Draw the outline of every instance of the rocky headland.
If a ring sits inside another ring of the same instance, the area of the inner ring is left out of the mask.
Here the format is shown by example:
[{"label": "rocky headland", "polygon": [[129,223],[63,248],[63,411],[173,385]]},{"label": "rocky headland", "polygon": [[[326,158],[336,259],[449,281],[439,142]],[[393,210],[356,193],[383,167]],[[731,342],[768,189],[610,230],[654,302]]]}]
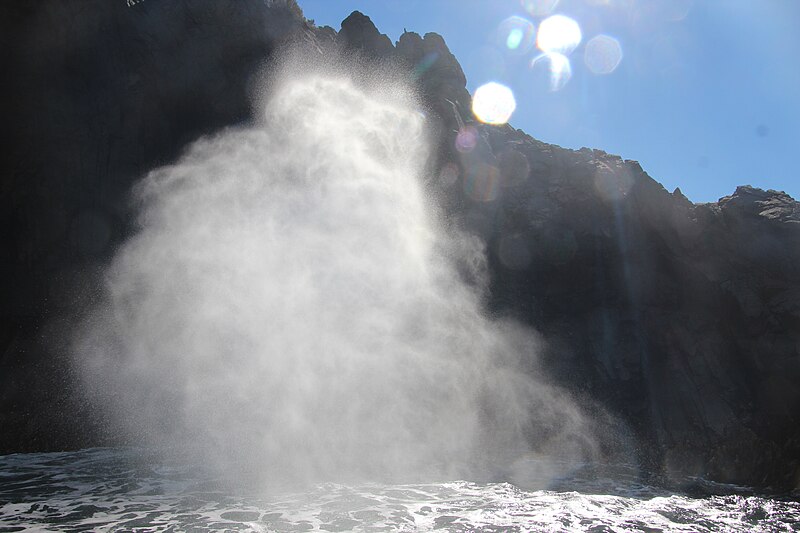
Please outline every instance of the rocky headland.
[{"label": "rocky headland", "polygon": [[490,278],[485,297],[491,314],[515,318],[537,329],[547,341],[541,364],[552,379],[589,403],[595,402],[625,422],[633,434],[637,462],[666,481],[694,476],[774,490],[795,489],[800,479],[800,204],[784,193],[743,186],[715,203],[693,204],[678,189],[669,193],[635,162],[592,149],[570,150],[543,143],[512,127],[483,125],[473,118],[464,73],[440,35],[407,32],[394,44],[364,14],[353,12],[338,29],[313,26],[291,0],[140,2],[94,0],[87,2],[6,2],[0,7],[5,113],[0,154],[3,256],[0,307],[0,453],[61,449],[114,443],[100,415],[85,403],[70,368],[69,335],[81,313],[97,294],[103,264],[132,228],[131,185],[146,171],[175,159],[186,144],[204,134],[252,120],[250,82],[285,49],[404,68],[417,86],[434,134],[429,186],[452,222],[482,238],[487,246]]}]

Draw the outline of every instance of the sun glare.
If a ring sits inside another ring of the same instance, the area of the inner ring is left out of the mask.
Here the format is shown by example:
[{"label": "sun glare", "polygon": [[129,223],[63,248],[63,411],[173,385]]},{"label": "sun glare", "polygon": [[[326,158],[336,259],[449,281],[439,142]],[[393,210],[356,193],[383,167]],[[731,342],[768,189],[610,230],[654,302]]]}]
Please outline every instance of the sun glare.
[{"label": "sun glare", "polygon": [[537,45],[540,50],[547,53],[559,53],[564,55],[568,55],[580,44],[582,37],[581,29],[576,21],[563,15],[554,15],[542,21],[539,27],[537,39]]},{"label": "sun glare", "polygon": [[516,102],[512,91],[507,87],[495,82],[490,82],[476,89],[473,97],[472,110],[477,119],[483,123],[497,125],[507,123],[516,108]]}]

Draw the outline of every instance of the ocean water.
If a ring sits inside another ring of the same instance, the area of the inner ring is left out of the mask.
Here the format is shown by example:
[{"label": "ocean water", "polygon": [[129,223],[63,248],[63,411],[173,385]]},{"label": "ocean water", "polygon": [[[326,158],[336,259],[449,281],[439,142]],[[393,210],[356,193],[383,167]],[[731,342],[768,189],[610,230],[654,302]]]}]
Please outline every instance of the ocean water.
[{"label": "ocean water", "polygon": [[641,484],[633,469],[617,468],[614,477],[596,478],[589,469],[576,468],[569,477],[553,481],[547,490],[526,490],[509,483],[478,483],[464,480],[395,485],[377,484],[322,484],[294,490],[262,492],[253,487],[234,490],[229,483],[212,477],[196,465],[166,464],[144,449],[89,449],[75,452],[16,454],[0,457],[0,532],[21,531],[430,531],[584,531],[589,532],[726,531],[800,531],[800,502],[792,499],[739,494],[690,497]]}]

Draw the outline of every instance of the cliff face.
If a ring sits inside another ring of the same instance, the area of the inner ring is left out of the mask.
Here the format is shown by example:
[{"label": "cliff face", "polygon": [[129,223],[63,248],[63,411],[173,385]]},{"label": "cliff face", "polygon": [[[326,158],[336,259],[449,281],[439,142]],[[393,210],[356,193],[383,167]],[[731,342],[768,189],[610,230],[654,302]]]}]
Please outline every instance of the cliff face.
[{"label": "cliff face", "polygon": [[416,81],[437,135],[431,185],[454,222],[482,237],[488,246],[490,272],[489,305],[493,313],[512,316],[537,328],[549,342],[544,365],[555,381],[618,414],[634,430],[642,464],[671,478],[705,474],[717,480],[778,488],[796,487],[800,470],[800,268],[800,205],[783,193],[743,187],[714,204],[692,204],[678,190],[669,194],[637,164],[596,150],[573,151],[542,143],[509,126],[485,126],[473,120],[464,74],[440,35],[405,33],[395,45],[359,12],[347,17],[340,31],[307,26],[290,2],[145,2],[128,9],[124,3],[3,5],[6,71],[16,73],[4,88],[6,100],[19,102],[2,126],[4,140],[2,218],[4,250],[0,378],[0,452],[61,448],[102,442],[102,422],[82,406],[65,362],[64,346],[74,314],[92,297],[97,268],[129,229],[128,187],[144,172],[174,157],[185,143],[206,132],[250,119],[247,82],[282,43],[305,43],[310,54],[336,54],[344,50],[371,61],[402,65]]},{"label": "cliff face", "polygon": [[68,344],[76,316],[97,293],[100,267],[130,229],[132,218],[129,194],[131,184],[150,169],[175,159],[184,145],[202,135],[250,119],[249,81],[280,44],[301,36],[304,23],[295,4],[289,1],[250,2],[205,0],[169,2],[145,1],[128,8],[124,0],[81,2],[3,2],[0,7],[3,82],[0,86],[5,116],[0,124],[2,189],[0,203],[3,254],[0,269],[0,453],[68,447],[94,443],[102,422],[84,406],[69,368]]},{"label": "cliff face", "polygon": [[[797,484],[800,455],[800,389],[796,385],[800,370],[800,204],[784,193],[744,186],[715,204],[692,204],[678,189],[671,194],[644,172],[639,164],[594,149],[568,150],[540,142],[509,126],[485,126],[473,119],[461,69],[438,35],[406,33],[398,40],[393,56],[408,63],[440,125],[438,160],[439,182],[432,185],[460,224],[486,240],[490,263],[489,302],[494,313],[513,316],[537,328],[549,342],[544,364],[554,379],[579,395],[599,401],[624,418],[636,434],[643,464],[671,479],[703,474],[721,481],[787,487]],[[376,58],[392,56],[369,19],[355,13],[342,24],[346,44]]]}]

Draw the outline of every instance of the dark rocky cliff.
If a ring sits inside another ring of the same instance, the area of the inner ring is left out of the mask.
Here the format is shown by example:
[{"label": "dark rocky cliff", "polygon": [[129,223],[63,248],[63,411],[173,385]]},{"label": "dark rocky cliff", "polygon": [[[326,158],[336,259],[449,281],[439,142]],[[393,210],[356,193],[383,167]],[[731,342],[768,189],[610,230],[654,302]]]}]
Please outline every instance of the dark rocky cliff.
[{"label": "dark rocky cliff", "polygon": [[[548,341],[544,364],[551,376],[580,397],[601,403],[631,426],[642,465],[670,480],[692,475],[777,489],[797,487],[800,462],[800,205],[783,193],[744,186],[714,204],[692,204],[677,190],[670,194],[636,164],[594,149],[568,150],[543,143],[510,126],[485,126],[473,120],[463,71],[439,35],[406,33],[394,44],[359,12],[347,17],[339,32],[306,24],[293,2],[146,1],[128,9],[124,2],[4,4],[0,9],[4,50],[4,102],[12,102],[2,123],[2,305],[0,381],[0,452],[63,448],[103,442],[102,423],[83,404],[70,376],[64,348],[73,317],[93,295],[97,269],[129,229],[128,187],[142,173],[175,157],[183,145],[206,132],[249,120],[248,81],[281,45],[301,42],[311,54],[336,54],[343,50],[369,61],[401,65],[416,80],[437,135],[431,185],[454,222],[483,237],[488,247],[491,278],[487,302],[493,314],[513,316],[537,328]],[[470,143],[457,142],[459,134],[473,137]]]},{"label": "dark rocky cliff", "polygon": [[3,81],[0,90],[5,107],[0,127],[2,188],[0,212],[3,254],[0,270],[0,453],[70,447],[97,442],[97,432],[104,426],[83,403],[70,372],[68,342],[77,315],[96,294],[99,268],[130,229],[129,187],[148,170],[173,160],[186,144],[204,134],[251,119],[249,81],[282,43],[303,36],[304,21],[294,1],[251,2],[204,0],[169,2],[147,1],[128,7],[125,0],[91,0],[84,2],[3,2],[0,6]]}]

